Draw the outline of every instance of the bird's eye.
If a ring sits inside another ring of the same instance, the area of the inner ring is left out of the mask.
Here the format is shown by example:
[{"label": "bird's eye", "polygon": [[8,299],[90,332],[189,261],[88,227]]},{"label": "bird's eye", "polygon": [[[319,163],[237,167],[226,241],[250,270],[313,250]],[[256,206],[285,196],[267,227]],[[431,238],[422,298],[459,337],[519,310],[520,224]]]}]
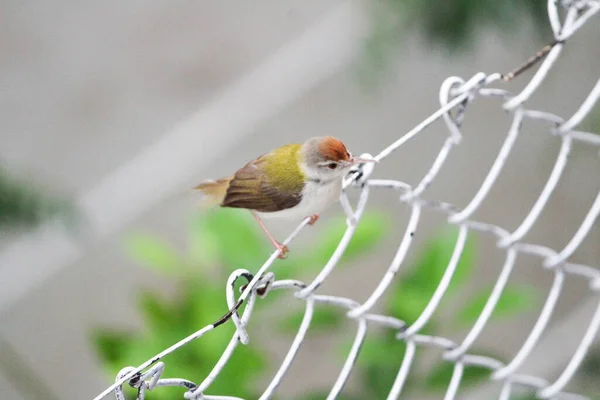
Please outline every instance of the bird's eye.
[{"label": "bird's eye", "polygon": [[331,163],[330,163],[327,165],[329,169],[333,170],[337,168],[338,166],[338,164],[333,162]]}]

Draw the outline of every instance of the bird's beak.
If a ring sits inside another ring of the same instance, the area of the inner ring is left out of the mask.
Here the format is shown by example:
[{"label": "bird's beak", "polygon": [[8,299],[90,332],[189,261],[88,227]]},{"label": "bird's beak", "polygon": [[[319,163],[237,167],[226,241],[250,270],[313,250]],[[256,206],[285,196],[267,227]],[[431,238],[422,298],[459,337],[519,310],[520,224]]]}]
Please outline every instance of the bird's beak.
[{"label": "bird's beak", "polygon": [[378,163],[379,161],[374,158],[368,158],[352,157],[350,161],[351,165],[361,164],[366,163]]}]

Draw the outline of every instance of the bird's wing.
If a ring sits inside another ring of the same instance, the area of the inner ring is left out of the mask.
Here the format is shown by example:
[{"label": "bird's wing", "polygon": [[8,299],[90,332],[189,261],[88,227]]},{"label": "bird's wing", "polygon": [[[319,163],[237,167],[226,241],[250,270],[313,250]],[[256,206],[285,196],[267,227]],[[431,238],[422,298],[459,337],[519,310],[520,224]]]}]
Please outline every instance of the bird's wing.
[{"label": "bird's wing", "polygon": [[227,192],[221,206],[225,207],[244,208],[261,212],[275,212],[293,207],[300,202],[302,196],[301,191],[294,191],[277,189],[269,179],[267,175],[257,166],[263,159],[263,157],[259,157],[236,172],[228,187]]}]

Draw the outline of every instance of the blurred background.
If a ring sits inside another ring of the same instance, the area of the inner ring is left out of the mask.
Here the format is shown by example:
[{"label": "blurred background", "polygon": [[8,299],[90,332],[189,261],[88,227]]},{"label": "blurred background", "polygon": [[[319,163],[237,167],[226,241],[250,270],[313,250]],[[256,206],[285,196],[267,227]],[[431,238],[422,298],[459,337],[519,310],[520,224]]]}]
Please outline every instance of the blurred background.
[{"label": "blurred background", "polygon": [[[508,72],[551,41],[544,1],[510,2],[456,0],[451,2],[385,0],[377,2],[346,0],[216,1],[40,2],[36,5],[10,0],[0,3],[0,385],[0,399],[91,399],[110,384],[121,367],[137,365],[226,312],[224,291],[227,274],[240,267],[255,272],[272,250],[247,213],[228,210],[199,214],[187,190],[200,180],[228,175],[249,160],[277,146],[322,134],[340,137],[354,153],[377,153],[438,108],[438,89],[444,78],[455,75],[467,79],[479,72]],[[251,346],[240,348],[208,393],[255,398],[268,383],[284,357],[301,320],[303,304],[290,293],[277,293],[259,301],[250,329]],[[342,264],[319,291],[365,301],[392,260],[411,212],[392,192],[373,192],[366,214]],[[527,121],[494,188],[475,217],[514,231],[535,202],[556,160],[561,141],[549,134],[549,126]],[[481,185],[506,135],[511,119],[495,99],[480,99],[467,108],[462,140],[425,196],[465,207]],[[538,258],[520,256],[498,308],[471,352],[510,361],[533,327],[552,283],[553,274],[543,269]],[[377,309],[410,322],[417,318],[437,284],[453,248],[456,232],[449,229],[442,215],[425,210],[405,267]],[[324,399],[340,371],[356,329],[340,310],[320,309],[297,359],[277,393],[280,399]],[[470,237],[458,274],[427,332],[460,341],[475,321],[503,265],[505,253],[495,247],[494,237],[473,233]],[[526,241],[562,249],[578,228],[600,188],[598,148],[575,143],[559,185]],[[600,27],[596,16],[569,41],[560,60],[527,106],[568,117],[581,105],[598,78]],[[545,336],[519,371],[552,380],[561,373],[584,334],[598,300],[589,293],[585,279],[568,277]],[[405,346],[393,339],[393,333],[372,330],[343,397],[349,399],[385,398],[400,366]],[[344,220],[340,207],[333,209],[294,243],[288,260],[277,262],[273,270],[278,278],[313,279],[343,234]],[[440,120],[377,166],[374,176],[417,184],[431,165],[448,133]],[[227,325],[167,358],[165,376],[201,381],[218,359],[234,331]],[[405,398],[441,398],[452,374],[452,365],[440,361],[441,352],[423,348],[411,373]],[[599,388],[600,353],[593,349],[568,389],[594,397]],[[571,261],[600,266],[600,229],[596,223]],[[487,370],[467,370],[458,398],[491,398],[478,391],[490,385]],[[148,399],[182,398],[181,388],[160,388],[149,394]],[[600,133],[598,105],[580,129]],[[533,75],[531,70],[503,88],[517,93]],[[293,223],[269,224],[280,238],[292,230]],[[488,387],[497,397],[499,386]]]}]

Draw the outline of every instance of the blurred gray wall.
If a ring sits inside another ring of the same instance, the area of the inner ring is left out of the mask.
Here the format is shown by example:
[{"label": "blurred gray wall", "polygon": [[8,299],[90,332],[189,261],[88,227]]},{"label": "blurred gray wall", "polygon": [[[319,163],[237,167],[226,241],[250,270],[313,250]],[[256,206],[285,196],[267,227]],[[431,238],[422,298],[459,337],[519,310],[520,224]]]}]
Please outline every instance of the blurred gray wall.
[{"label": "blurred gray wall", "polygon": [[[361,2],[288,0],[251,2],[215,1],[37,3],[10,1],[0,4],[0,158],[10,170],[28,174],[57,190],[83,197],[110,176],[136,162],[141,166],[152,162],[140,158],[150,147],[168,152],[168,136],[194,113],[209,111],[217,133],[206,128],[193,133],[202,146],[192,149],[199,160],[189,160],[191,152],[181,155],[181,165],[202,166],[174,183],[165,175],[151,181],[123,183],[106,209],[126,207],[131,218],[105,225],[106,229],[46,273],[4,274],[4,286],[18,293],[1,306],[0,336],[18,367],[0,369],[0,398],[29,400],[46,387],[57,399],[92,398],[110,383],[90,349],[88,331],[98,326],[140,326],[132,304],[135,288],[145,285],[162,286],[160,281],[126,258],[119,243],[124,232],[146,229],[183,244],[191,205],[172,199],[176,187],[184,191],[188,182],[227,174],[251,158],[281,144],[327,134],[341,137],[355,153],[379,151],[438,108],[438,87],[447,76],[471,77],[475,72],[506,72],[521,63],[541,46],[526,27],[521,35],[502,37],[482,31],[474,51],[455,58],[428,47],[417,36],[408,36],[376,90],[363,92],[357,82],[357,66],[372,14]],[[536,200],[556,159],[559,141],[547,134],[547,126],[527,122],[493,191],[477,213],[477,219],[515,229]],[[462,144],[455,149],[426,197],[465,206],[481,184],[506,134],[510,121],[496,100],[481,100],[468,109]],[[527,240],[559,248],[568,243],[599,190],[597,149],[575,146],[559,187]],[[568,44],[564,56],[529,106],[568,117],[576,110],[599,76],[600,56],[597,49],[600,27],[593,20]],[[383,249],[366,264],[329,281],[322,290],[364,300],[376,285],[392,257],[408,217],[408,207],[384,192],[373,194],[372,207],[387,211],[397,227]],[[416,184],[430,166],[447,133],[439,122],[378,166],[375,175]],[[285,381],[281,393],[290,395],[311,386],[332,384],[342,364],[335,359],[313,364],[320,351],[320,342],[305,348],[294,377]],[[480,343],[505,355],[513,354],[531,329],[539,309],[519,319],[488,329]],[[481,237],[477,279],[471,289],[494,282],[504,255],[494,247],[493,237]],[[263,91],[256,85],[239,86],[239,81],[255,83],[273,59],[290,68],[286,51],[300,52],[307,65],[289,70]],[[537,260],[522,258],[512,279],[536,286],[546,294],[552,275],[542,272]],[[568,281],[555,316],[558,322],[584,300],[584,281]],[[227,94],[241,92],[278,103],[261,110],[257,120],[243,114],[253,106],[229,99],[230,111],[220,108]],[[597,266],[600,259],[600,230],[594,228],[572,260]],[[438,216],[425,212],[414,248],[444,221]],[[46,259],[27,253],[28,262],[43,271]],[[516,93],[531,76],[529,72],[508,87]],[[9,251],[19,237],[4,236],[0,248]],[[245,121],[223,134],[218,130],[225,121]],[[136,191],[144,189],[145,204],[137,210]],[[277,343],[272,351],[282,357],[289,344]],[[19,270],[12,257],[10,265],[0,263],[0,271]],[[293,223],[274,227],[280,236],[291,230]],[[176,171],[178,166],[156,163],[155,168]],[[287,85],[295,95],[273,94]],[[562,365],[555,365],[546,370],[551,379]],[[583,334],[583,325],[572,327],[575,336]],[[178,138],[191,137],[190,126]],[[35,375],[38,381],[23,385]]]}]

